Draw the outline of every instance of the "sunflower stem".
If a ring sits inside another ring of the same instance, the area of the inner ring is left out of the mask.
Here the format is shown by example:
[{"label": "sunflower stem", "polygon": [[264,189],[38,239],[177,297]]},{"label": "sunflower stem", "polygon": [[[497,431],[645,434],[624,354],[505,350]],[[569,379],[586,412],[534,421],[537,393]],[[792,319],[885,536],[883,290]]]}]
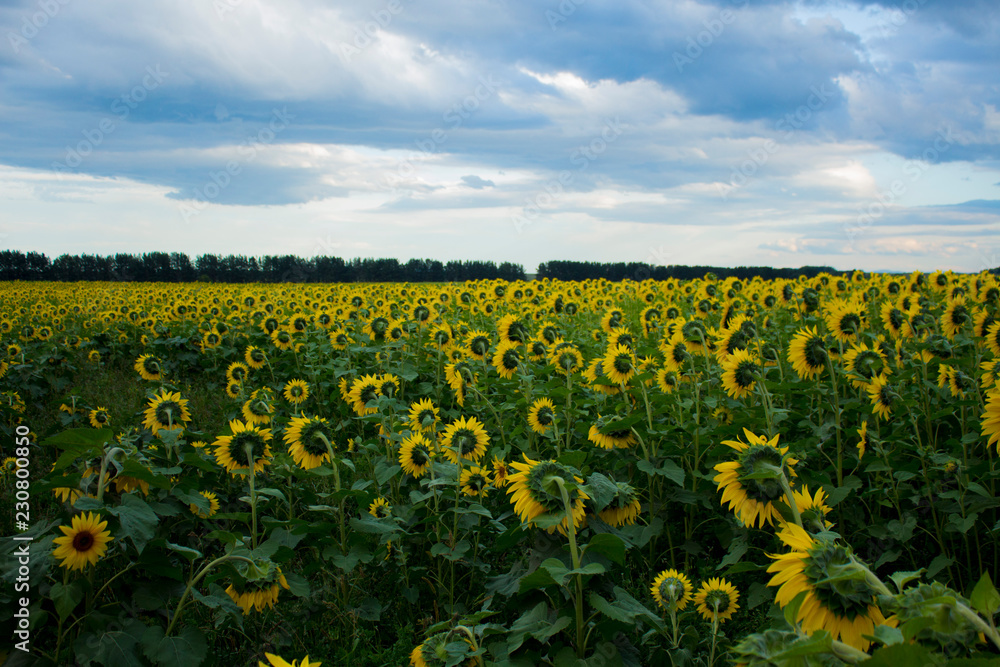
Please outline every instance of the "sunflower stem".
[{"label": "sunflower stem", "polygon": [[[564,480],[557,475],[552,478],[559,487],[566,514],[571,560],[574,570],[580,570],[580,557],[576,539],[576,528],[574,523],[573,510],[569,496]],[[576,619],[577,657],[583,659],[585,652],[586,644],[584,636],[583,595],[582,575],[578,573],[575,577],[575,584],[576,592],[574,598]]]},{"label": "sunflower stem", "polygon": [[838,658],[850,664],[859,664],[871,658],[869,654],[842,642],[838,640],[832,640],[831,652]]},{"label": "sunflower stem", "polygon": [[954,607],[957,612],[976,627],[978,631],[982,633],[987,637],[1000,649],[1000,634],[995,627],[988,623],[978,614],[973,610],[961,602],[956,602]]},{"label": "sunflower stem", "polygon": [[105,455],[102,460],[101,468],[98,480],[98,486],[96,499],[98,502],[102,502],[107,474],[108,463],[113,460],[115,455],[123,453],[122,449],[118,447],[112,447]]},{"label": "sunflower stem", "polygon": [[175,610],[172,618],[166,629],[164,636],[170,636],[171,632],[180,616],[187,598],[191,591],[209,571],[217,565],[228,560],[242,560],[254,566],[254,562],[250,559],[242,556],[227,554],[216,559],[204,566],[188,583]]},{"label": "sunflower stem", "polygon": [[773,466],[768,466],[776,469],[779,476],[779,482],[785,495],[787,503],[792,512],[793,519],[799,527],[803,527],[802,518],[789,482],[784,472],[783,467]]},{"label": "sunflower stem", "polygon": [[251,541],[252,549],[257,549],[257,516],[256,499],[255,476],[255,467],[252,452],[253,448],[251,442],[245,445],[245,450],[249,472],[250,501],[251,507]]}]

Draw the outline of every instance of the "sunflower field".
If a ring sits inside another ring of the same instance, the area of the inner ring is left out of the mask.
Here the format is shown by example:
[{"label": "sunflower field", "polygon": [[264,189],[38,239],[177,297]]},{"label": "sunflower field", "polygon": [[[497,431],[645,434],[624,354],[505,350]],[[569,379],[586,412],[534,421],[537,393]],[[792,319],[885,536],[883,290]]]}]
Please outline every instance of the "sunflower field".
[{"label": "sunflower field", "polygon": [[0,289],[0,398],[3,579],[0,618],[10,665],[539,665],[603,667],[645,665],[996,665],[1000,659],[1000,596],[993,584],[1000,573],[1000,283],[994,274],[855,274],[773,281],[704,278],[691,281],[478,281],[443,284],[298,284],[4,283]]}]

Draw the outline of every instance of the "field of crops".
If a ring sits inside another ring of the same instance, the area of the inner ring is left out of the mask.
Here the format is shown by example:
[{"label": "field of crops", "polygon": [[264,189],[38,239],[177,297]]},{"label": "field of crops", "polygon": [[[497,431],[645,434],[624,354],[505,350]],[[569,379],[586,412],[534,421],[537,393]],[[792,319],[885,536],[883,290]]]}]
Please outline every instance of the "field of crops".
[{"label": "field of crops", "polygon": [[0,395],[3,586],[0,625],[11,640],[8,664],[195,665],[685,665],[994,664],[1000,652],[998,575],[1000,562],[1000,287],[995,275],[828,275],[777,282],[704,279],[686,282],[473,282],[453,284],[294,284],[0,283]]}]

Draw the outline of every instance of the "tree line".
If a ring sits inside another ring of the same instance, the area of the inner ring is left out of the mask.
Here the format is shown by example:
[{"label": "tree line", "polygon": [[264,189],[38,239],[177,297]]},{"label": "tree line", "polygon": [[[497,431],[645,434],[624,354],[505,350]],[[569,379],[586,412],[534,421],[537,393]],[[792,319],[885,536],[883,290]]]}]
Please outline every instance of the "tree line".
[{"label": "tree line", "polygon": [[636,262],[603,263],[559,260],[539,264],[537,278],[545,278],[565,280],[606,279],[610,281],[618,281],[629,279],[640,281],[646,279],[665,280],[670,279],[689,280],[703,277],[709,273],[714,274],[719,280],[733,277],[743,280],[748,280],[757,276],[767,280],[779,278],[794,279],[801,275],[812,277],[824,272],[833,275],[845,273],[828,266],[805,266],[798,268],[750,267],[742,266],[733,268],[709,266],[655,265]]},{"label": "tree line", "polygon": [[139,254],[118,253],[113,255],[64,254],[52,260],[42,253],[0,250],[0,280],[93,281],[185,282],[201,281],[243,283],[310,282],[442,282],[486,279],[523,280],[526,275],[522,266],[507,262],[497,264],[491,261],[442,261],[426,259],[411,259],[405,263],[393,258],[355,258],[348,261],[338,257],[320,256],[306,259],[291,255],[259,256],[202,254],[193,259],[183,253],[154,252]]}]

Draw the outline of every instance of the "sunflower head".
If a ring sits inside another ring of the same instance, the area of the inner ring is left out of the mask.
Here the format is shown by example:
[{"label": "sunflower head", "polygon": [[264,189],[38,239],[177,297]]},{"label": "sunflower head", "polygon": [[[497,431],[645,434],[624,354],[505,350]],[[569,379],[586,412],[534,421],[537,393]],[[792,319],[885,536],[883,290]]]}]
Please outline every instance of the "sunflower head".
[{"label": "sunflower head", "polygon": [[234,420],[229,425],[232,434],[218,437],[214,443],[216,460],[232,475],[246,476],[246,472],[235,472],[244,471],[252,468],[254,473],[263,472],[265,466],[270,463],[271,451],[269,443],[272,435],[270,430],[258,428],[255,424]]},{"label": "sunflower head", "polygon": [[442,438],[445,456],[453,463],[458,464],[468,460],[478,463],[486,452],[486,448],[489,442],[489,437],[485,430],[484,425],[475,417],[461,417],[445,428]]},{"label": "sunflower head", "polygon": [[553,515],[554,521],[546,529],[550,533],[558,529],[560,533],[565,535],[568,528],[568,521],[558,479],[567,489],[575,527],[580,528],[585,517],[584,501],[590,497],[578,487],[583,482],[574,470],[553,460],[545,461],[534,461],[524,456],[524,463],[512,463],[511,465],[517,472],[510,476],[507,491],[514,505],[514,509],[524,523],[533,523],[543,515],[548,514]]},{"label": "sunflower head", "polygon": [[88,564],[93,565],[106,553],[108,543],[114,539],[107,529],[107,521],[103,520],[99,514],[93,513],[88,513],[73,517],[71,527],[59,526],[64,535],[54,539],[53,543],[57,545],[53,552],[53,556],[61,561],[60,565],[70,570],[83,570]]},{"label": "sunflower head", "polygon": [[739,609],[739,592],[732,584],[721,578],[711,578],[703,583],[694,597],[697,611],[708,621],[721,622],[731,619],[733,614]]},{"label": "sunflower head", "polygon": [[781,515],[775,503],[783,499],[784,493],[781,475],[789,482],[794,475],[796,459],[786,456],[788,448],[778,446],[778,434],[770,440],[744,429],[747,443],[740,441],[722,441],[737,452],[737,460],[716,465],[715,470],[719,473],[714,479],[722,493],[722,502],[727,503],[745,525],[754,526],[758,524],[762,527],[765,522],[772,524]]}]

